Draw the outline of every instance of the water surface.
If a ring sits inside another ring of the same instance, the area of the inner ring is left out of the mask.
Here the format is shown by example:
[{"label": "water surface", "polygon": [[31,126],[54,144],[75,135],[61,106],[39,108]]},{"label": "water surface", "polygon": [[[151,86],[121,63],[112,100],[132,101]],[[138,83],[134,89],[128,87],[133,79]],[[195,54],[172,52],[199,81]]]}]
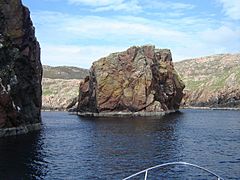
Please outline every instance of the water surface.
[{"label": "water surface", "polygon": [[[152,166],[166,162],[181,161],[197,164],[211,170],[226,179],[240,179],[240,111],[206,110],[182,110],[181,113],[172,114],[161,118],[152,117],[150,118],[143,117],[139,118],[82,118],[62,112],[42,112],[43,128],[41,131],[15,137],[0,139],[0,179],[92,179],[121,179],[127,176]],[[183,166],[174,166],[150,172],[149,175],[152,179],[166,178],[171,179],[213,179],[202,171],[196,169]],[[152,176],[157,174],[160,176]]]}]

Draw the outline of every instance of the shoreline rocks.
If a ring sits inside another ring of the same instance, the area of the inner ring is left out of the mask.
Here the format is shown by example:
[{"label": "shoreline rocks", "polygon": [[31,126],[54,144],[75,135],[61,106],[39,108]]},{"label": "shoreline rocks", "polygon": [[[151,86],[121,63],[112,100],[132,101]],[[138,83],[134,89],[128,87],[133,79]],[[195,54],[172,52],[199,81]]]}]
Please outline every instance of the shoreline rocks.
[{"label": "shoreline rocks", "polygon": [[180,108],[183,109],[189,109],[204,110],[219,110],[234,111],[239,111],[240,109],[240,108],[236,108],[232,107],[234,108],[226,107],[211,107],[197,106],[187,106]]},{"label": "shoreline rocks", "polygon": [[[158,112],[120,112],[122,111],[116,112],[109,112],[103,113],[105,112],[100,113],[96,113],[86,112],[83,113],[79,112],[75,113],[75,114],[79,115],[79,116],[88,117],[143,117],[156,116],[160,117],[158,116],[164,116],[164,115],[176,112],[175,110],[168,110],[170,111]],[[69,114],[74,114],[73,112]]]},{"label": "shoreline rocks", "polygon": [[174,69],[170,50],[166,49],[157,49],[152,45],[147,45],[139,47],[135,46],[131,47],[124,52],[114,53],[95,62],[93,64],[90,70],[89,76],[86,77],[84,81],[80,83],[78,106],[77,111],[81,113],[89,112],[94,113],[126,112],[160,112],[173,111],[178,109],[183,95],[183,90],[185,86]]},{"label": "shoreline rocks", "polygon": [[[184,98],[185,106],[207,107],[210,108],[240,108],[240,94],[239,87],[230,87],[232,88],[227,87],[217,91],[213,92],[210,91],[206,92],[207,90],[198,91],[192,92],[188,92],[184,93],[186,94]],[[204,96],[204,98],[201,97]]]},{"label": "shoreline rocks", "polygon": [[4,137],[13,136],[19,135],[26,134],[32,131],[36,131],[42,129],[42,127],[41,123],[37,123],[35,124],[30,124],[17,127],[8,128],[0,129],[0,137]]}]

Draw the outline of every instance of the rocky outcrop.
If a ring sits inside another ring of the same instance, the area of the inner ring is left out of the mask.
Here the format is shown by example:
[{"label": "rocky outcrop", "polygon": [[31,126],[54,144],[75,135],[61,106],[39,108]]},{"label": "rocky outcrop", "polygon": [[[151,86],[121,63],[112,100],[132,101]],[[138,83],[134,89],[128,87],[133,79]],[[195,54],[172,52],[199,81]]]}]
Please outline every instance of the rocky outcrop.
[{"label": "rocky outcrop", "polygon": [[224,108],[240,108],[240,54],[220,54],[216,55],[186,60],[176,63],[175,66],[183,80],[186,85],[185,94],[186,94],[183,99],[183,106],[191,107],[195,106],[196,107]]},{"label": "rocky outcrop", "polygon": [[80,84],[78,108],[78,112],[106,113],[107,112],[161,112],[178,109],[183,95],[184,84],[179,77],[173,66],[171,52],[167,49],[156,49],[154,46],[148,45],[146,46],[138,47],[134,46],[123,52],[118,53],[114,53],[95,62],[93,64],[90,70],[90,75]]},{"label": "rocky outcrop", "polygon": [[[31,124],[35,127],[39,127],[38,123],[41,123],[40,109],[41,111],[41,88],[42,66],[40,60],[40,47],[35,35],[35,31],[30,16],[29,9],[23,6],[21,0],[0,0],[0,136],[4,136],[10,134],[8,129],[14,130],[14,134],[22,133],[35,128],[31,128]],[[17,131],[18,126],[25,131]]]}]

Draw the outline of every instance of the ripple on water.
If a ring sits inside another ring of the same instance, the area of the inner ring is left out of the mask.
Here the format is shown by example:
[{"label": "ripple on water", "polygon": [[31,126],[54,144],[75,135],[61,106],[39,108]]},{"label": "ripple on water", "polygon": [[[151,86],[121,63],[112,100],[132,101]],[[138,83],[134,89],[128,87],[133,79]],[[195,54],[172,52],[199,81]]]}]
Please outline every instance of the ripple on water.
[{"label": "ripple on water", "polygon": [[[8,138],[0,140],[0,179],[14,179],[18,178],[27,179],[121,179],[131,174],[155,165],[167,162],[180,161],[184,161],[200,165],[209,169],[215,172],[226,179],[240,179],[240,160],[239,156],[240,142],[240,111],[234,111],[182,110],[182,113],[168,115],[162,118],[151,117],[119,118],[81,118],[61,112],[42,112],[44,126],[43,130],[26,135]],[[157,177],[179,179],[211,179],[211,177],[199,170],[183,166],[174,166],[150,172],[153,179]]]}]

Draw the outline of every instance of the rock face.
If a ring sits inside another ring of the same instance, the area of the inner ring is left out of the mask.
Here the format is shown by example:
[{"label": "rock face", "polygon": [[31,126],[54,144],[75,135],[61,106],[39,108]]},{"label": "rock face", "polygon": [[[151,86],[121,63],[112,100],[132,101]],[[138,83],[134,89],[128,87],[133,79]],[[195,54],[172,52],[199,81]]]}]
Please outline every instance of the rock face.
[{"label": "rock face", "polygon": [[40,60],[40,47],[35,35],[35,31],[30,16],[29,9],[23,6],[21,0],[0,0],[0,128],[12,128],[21,126],[29,126],[41,122],[40,112],[41,108],[41,89],[42,67]]},{"label": "rock face", "polygon": [[185,92],[186,96],[182,100],[184,106],[210,107],[217,108],[240,108],[240,54],[220,54],[216,55],[186,60],[176,63],[175,66],[183,80],[186,85]]},{"label": "rock face", "polygon": [[189,107],[200,107],[219,108],[240,108],[240,91],[239,89],[240,87],[236,88],[237,87],[227,87],[229,88],[224,88],[220,90],[216,91],[199,90],[194,92],[190,92],[190,91],[185,92],[185,95],[183,99],[183,106]]},{"label": "rock face", "polygon": [[148,46],[136,47],[134,46],[123,52],[111,54],[107,57],[102,58],[98,61],[94,62],[90,70],[90,75],[85,78],[84,82],[80,83],[80,88],[78,108],[78,112],[92,112],[96,113],[107,112],[116,112],[120,111],[125,112],[158,112],[178,109],[183,95],[184,84],[183,84],[173,66],[171,52],[167,49],[157,49],[153,46],[149,45]]}]

